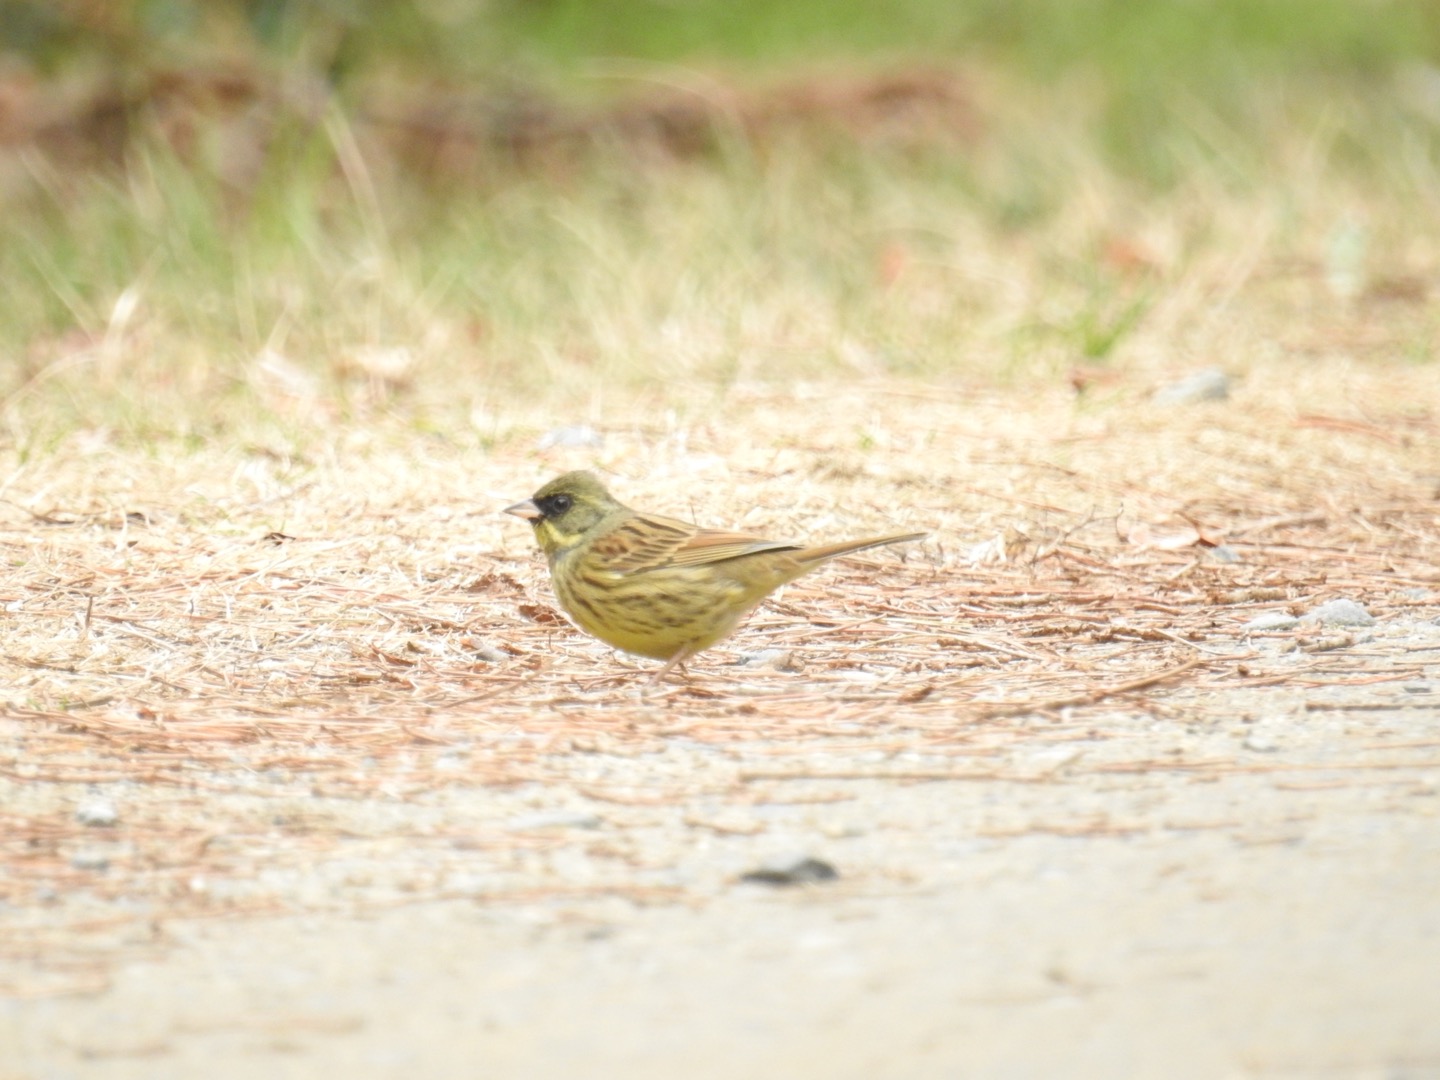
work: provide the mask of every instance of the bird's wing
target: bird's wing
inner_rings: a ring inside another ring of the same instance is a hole
[[[735,558],[760,552],[796,550],[797,546],[789,543],[768,540],[743,533],[708,529],[695,529],[688,540],[672,553],[671,565],[695,565],[720,562]]]
[[[700,528],[678,520],[658,516],[637,514],[594,542],[593,555],[606,569],[620,573],[636,573],[668,566],[691,566],[719,562],[762,551],[794,550],[796,545],[768,540],[741,533]]]

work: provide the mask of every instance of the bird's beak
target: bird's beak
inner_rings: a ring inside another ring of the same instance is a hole
[[[543,513],[533,500],[527,500],[508,507],[503,512],[535,522],[543,518]]]

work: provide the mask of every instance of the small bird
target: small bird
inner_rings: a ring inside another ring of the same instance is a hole
[[[706,529],[674,519],[637,512],[617,501],[593,474],[578,470],[561,476],[542,486],[531,499],[506,508],[506,512],[529,520],[549,564],[554,590],[562,608],[583,631],[620,650],[666,661],[656,678],[727,636],[746,613],[774,590],[837,557],[884,545],[923,539],[927,533],[894,534],[812,547],[768,540],[736,532]]]

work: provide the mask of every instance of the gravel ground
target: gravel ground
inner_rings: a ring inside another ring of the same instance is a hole
[[[722,751],[679,738],[643,755],[577,754],[577,785],[539,790],[452,786],[439,803],[351,803],[347,825],[364,853],[283,873],[284,887],[309,892],[312,906],[359,887],[377,895],[365,910],[168,922],[150,954],[118,963],[94,993],[11,1000],[0,1008],[5,1079],[309,1076],[337,1069],[352,1077],[822,1077],[1075,1076],[1440,1077],[1440,770],[1440,663],[1415,669],[1414,657],[1440,660],[1440,626],[1415,622],[1379,643],[1409,674],[1365,687],[1161,693],[1134,707],[1091,710],[1084,726],[1030,720],[1031,736],[992,749],[975,779],[920,779],[958,765],[917,751],[847,764],[893,778],[813,779],[842,759],[832,745],[785,757],[811,777],[769,782],[751,805],[715,801],[693,777],[774,767],[774,745]],[[534,898],[384,901],[384,888],[439,858],[433,849],[407,850],[393,839],[435,813],[452,822],[496,821],[539,842],[473,868],[476,880],[538,887]],[[663,780],[697,787],[694,797],[626,805],[580,794],[598,776],[643,792]],[[803,856],[828,863],[836,879],[788,886],[742,881],[744,873]],[[345,808],[318,801],[308,812],[333,821]],[[364,836],[383,830],[390,851],[365,848]]]

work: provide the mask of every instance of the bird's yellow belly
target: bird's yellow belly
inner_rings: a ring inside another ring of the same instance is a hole
[[[580,568],[552,575],[559,604],[582,630],[623,651],[668,661],[678,654],[691,655],[722,640],[768,589],[752,596],[744,584],[716,575],[711,567],[668,567],[638,574],[623,574]]]

